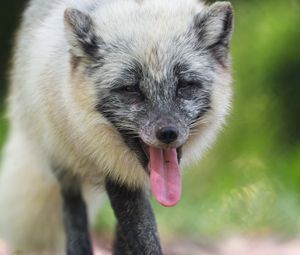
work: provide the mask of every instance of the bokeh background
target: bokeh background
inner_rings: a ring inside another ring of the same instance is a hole
[[[183,197],[181,203],[173,208],[163,208],[153,201],[160,232],[163,237],[186,236],[197,240],[201,237],[216,238],[232,234],[255,235],[278,235],[290,237],[300,235],[300,64],[300,0],[232,0],[235,10],[235,29],[232,47],[234,78],[234,105],[227,126],[220,136],[216,145],[197,166],[186,170],[184,177]],[[7,75],[13,42],[13,35],[19,21],[21,12],[27,2],[23,0],[1,0],[0,7],[0,143],[2,148],[8,129],[8,125],[4,117],[7,88]],[[95,229],[102,234],[112,233],[115,222],[112,212],[107,203],[99,215]]]

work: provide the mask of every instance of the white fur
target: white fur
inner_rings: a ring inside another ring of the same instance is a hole
[[[203,9],[204,5],[195,0],[146,0],[142,1],[126,0],[58,0],[47,3],[43,0],[33,0],[25,13],[23,24],[18,35],[11,81],[11,88],[9,100],[9,115],[11,130],[4,152],[0,180],[0,236],[11,243],[16,249],[31,250],[49,250],[54,251],[61,248],[64,238],[62,231],[61,201],[58,184],[51,171],[51,164],[63,165],[82,176],[86,183],[86,189],[102,180],[107,175],[130,186],[148,186],[149,178],[141,167],[134,153],[129,150],[110,123],[94,110],[96,102],[96,92],[92,82],[72,74],[69,63],[68,45],[65,34],[63,15],[65,9],[71,7],[88,13],[91,6],[98,5],[102,7],[91,14],[104,41],[109,41],[117,35],[121,37],[138,36],[141,43],[150,40],[154,42],[160,38],[185,30],[196,13]],[[198,128],[199,135],[195,136],[185,145],[183,153],[183,166],[198,159],[211,144],[224,121],[230,102],[231,93],[230,84],[230,75],[220,68],[219,72],[224,74],[214,86],[212,101],[214,110]],[[132,15],[140,8],[143,22],[140,21],[141,16]],[[119,17],[117,21],[111,23],[111,17]],[[157,23],[153,24],[153,18],[157,14]],[[167,22],[161,23],[162,18]]]

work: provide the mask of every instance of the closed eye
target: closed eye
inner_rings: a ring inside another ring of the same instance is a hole
[[[124,98],[133,98],[131,99],[135,102],[139,102],[144,100],[144,95],[140,89],[139,86],[138,82],[137,84],[120,86],[121,87],[115,88],[112,91],[117,94]]]
[[[133,93],[139,93],[140,91],[138,87],[136,86],[125,86],[120,89],[124,91],[124,92]]]
[[[196,97],[203,87],[202,82],[201,82],[197,80],[178,80],[176,94],[177,97],[180,98],[187,100],[192,100]]]
[[[195,88],[202,88],[202,83],[198,81],[191,81],[179,80],[178,83],[177,89]]]
[[[120,86],[116,88],[113,89],[114,92],[125,93],[141,93],[140,88],[139,90],[139,85],[137,84],[133,84],[135,85],[128,85]]]
[[[182,97],[186,97],[186,96],[190,97],[192,93],[203,88],[203,86],[201,82],[200,81],[192,80],[178,80],[177,89],[177,96]]]

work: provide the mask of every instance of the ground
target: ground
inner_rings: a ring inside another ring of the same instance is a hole
[[[232,237],[221,241],[219,241],[214,244],[202,244],[195,241],[188,240],[179,238],[180,239],[165,242],[164,245],[166,255],[300,255],[300,239],[282,240],[273,237],[263,238]],[[95,255],[111,255],[107,240],[98,238],[93,242],[96,244]],[[3,241],[0,240],[0,255],[16,255],[9,252]]]

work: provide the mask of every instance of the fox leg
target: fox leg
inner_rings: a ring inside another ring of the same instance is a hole
[[[66,245],[67,255],[93,255],[92,249],[91,240],[89,232],[89,225],[86,204],[83,198],[81,188],[77,178],[66,175],[68,174],[58,175],[58,179],[61,185],[61,193],[63,201],[63,218],[66,236]]]
[[[160,243],[155,220],[149,200],[147,196],[143,190],[130,190],[107,179],[106,184],[106,189],[114,212],[118,221],[117,236],[114,247],[114,255],[124,254],[124,250],[128,249],[128,254],[135,255],[147,254],[152,255],[162,255]]]
[[[115,240],[113,245],[114,255],[131,255],[127,242],[123,233],[121,230],[119,223],[116,227],[115,236]]]

